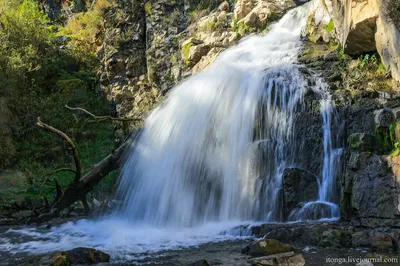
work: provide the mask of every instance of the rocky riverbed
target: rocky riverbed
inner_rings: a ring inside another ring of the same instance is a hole
[[[33,241],[43,245],[50,243],[48,233],[55,230],[45,226],[28,229],[36,233],[21,235],[16,232],[27,227],[0,227],[0,243],[2,247],[0,253],[1,265],[71,265],[69,264],[54,264],[59,262],[86,265],[92,264],[105,265],[265,265],[305,265],[317,266],[326,265],[372,265],[370,264],[357,264],[358,259],[370,259],[374,261],[373,265],[398,265],[395,260],[400,261],[400,255],[398,251],[400,229],[387,228],[371,229],[356,227],[346,223],[334,222],[308,222],[305,223],[243,225],[220,233],[208,242],[197,242],[200,244],[179,245],[159,251],[134,252],[123,256],[115,256],[111,252],[97,245],[93,239],[92,246],[86,242],[84,247],[77,247],[66,250],[55,250],[44,253],[34,254],[21,250],[21,252],[7,251],[7,246],[19,245],[28,247]],[[66,234],[59,241],[67,241],[77,232],[71,232],[71,236]],[[163,241],[164,237],[160,231],[159,241]],[[109,243],[117,248],[120,243]],[[378,263],[385,260],[389,263]],[[165,247],[170,243],[164,242]],[[121,251],[127,247],[120,247]]]

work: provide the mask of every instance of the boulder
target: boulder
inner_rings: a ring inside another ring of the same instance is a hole
[[[222,2],[218,8],[219,11],[224,12],[229,12],[230,8],[230,6],[228,2],[227,1],[223,1],[225,2]]]
[[[371,236],[371,245],[373,249],[380,251],[390,251],[394,249],[395,248],[394,243],[394,241],[390,235],[385,233],[379,232],[374,232]]]
[[[188,60],[188,66],[193,66],[199,62],[203,56],[207,54],[209,50],[209,46],[205,45],[198,45],[190,47],[190,48],[187,60]]]
[[[242,253],[250,255],[255,257],[260,256],[265,256],[277,254],[282,253],[290,252],[295,250],[293,246],[285,244],[277,240],[271,239],[265,239],[261,240],[258,240],[253,242],[248,246],[246,246],[243,250],[242,248]]]
[[[338,248],[343,247],[350,246],[350,240],[351,236],[346,233],[339,230],[332,229],[323,232],[321,238],[320,243],[319,241],[318,246],[323,247],[334,247]]]
[[[334,25],[337,41],[341,43],[344,48],[344,52],[351,55],[358,55],[375,51],[378,51],[385,66],[391,70],[393,78],[400,81],[400,32],[393,19],[389,18],[386,8],[386,2],[382,0],[354,1],[318,0],[314,0],[312,5],[311,15],[314,19],[309,21],[303,35],[313,41],[319,40],[326,42],[330,42],[335,41],[329,37],[331,28],[328,24]]]
[[[95,264],[105,262],[109,262],[110,260],[110,255],[104,252],[91,248],[80,247],[67,251],[67,253],[70,259],[73,264]]]
[[[352,236],[352,247],[370,247],[370,236],[368,231],[358,231],[360,232],[355,232]]]
[[[376,27],[376,22],[379,16],[379,7],[377,1],[367,1],[361,2],[353,1],[351,8],[351,15],[348,19],[351,25],[349,29],[345,43],[345,53],[352,55],[358,55],[374,51],[376,51],[375,37]]]
[[[31,257],[26,258],[22,260],[20,265],[46,265],[59,266],[82,265],[88,265],[102,263],[108,263],[110,260],[110,256],[103,252],[95,249],[89,248],[85,248],[81,247],[66,251],[58,251],[45,255],[38,255]]]
[[[284,217],[287,218],[293,209],[295,209],[298,204],[302,202],[307,202],[314,201],[318,199],[318,191],[319,189],[317,177],[305,170],[300,169],[296,168],[287,168],[284,172],[282,177],[283,189],[283,207]]]
[[[305,265],[305,261],[303,255],[299,254],[295,254],[294,252],[286,252],[288,253],[284,253],[267,256],[251,259],[252,264],[254,265],[261,266],[265,265],[266,266],[301,266]]]

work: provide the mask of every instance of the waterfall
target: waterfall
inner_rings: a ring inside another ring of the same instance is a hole
[[[249,220],[282,221],[280,213],[281,203],[279,199],[284,169],[300,163],[293,122],[303,102],[303,97],[310,88],[309,83],[296,62],[301,47],[300,34],[308,15],[309,3],[290,11],[264,36],[251,36],[221,54],[208,70],[191,77],[172,90],[163,104],[151,113],[147,119],[140,137],[123,170],[118,193],[125,203],[120,215],[129,220],[159,226],[173,225],[178,226],[189,226],[210,221]],[[324,146],[323,178],[320,193],[320,201],[329,201],[329,191],[334,176],[331,164],[334,159],[330,133],[330,107],[323,110],[324,130]],[[322,87],[314,86],[314,90],[324,93]],[[325,100],[321,105],[328,106],[330,100]]]
[[[10,253],[24,252],[41,253],[57,250],[67,250],[81,246],[92,246],[112,254],[113,259],[129,261],[167,250],[236,238],[228,232],[239,235],[251,233],[249,228],[236,226],[258,222],[282,222],[282,176],[285,169],[291,167],[307,168],[310,149],[304,141],[307,129],[316,125],[318,137],[310,143],[322,152],[310,158],[317,158],[313,168],[314,174],[320,177],[318,199],[314,202],[306,202],[302,207],[289,215],[289,220],[302,220],[339,217],[339,209],[336,203],[335,182],[340,164],[341,146],[336,138],[339,119],[332,105],[328,88],[323,80],[297,63],[297,58],[302,48],[300,33],[307,19],[309,3],[290,11],[263,36],[251,36],[223,52],[207,70],[189,78],[171,91],[163,104],[150,114],[122,170],[117,196],[123,199],[124,205],[115,215],[107,216],[95,221],[87,220],[66,223],[48,230],[44,228],[25,228],[7,231],[0,239],[0,248]],[[317,95],[320,110],[315,111],[317,119],[312,121],[300,120],[311,101],[306,98],[311,92]],[[8,238],[14,238],[15,243],[10,244]]]

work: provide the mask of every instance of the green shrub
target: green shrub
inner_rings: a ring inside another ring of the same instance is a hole
[[[86,53],[90,54],[95,52],[96,48],[101,41],[98,37],[102,34],[98,34],[103,30],[102,19],[104,11],[113,4],[113,0],[96,0],[94,4],[91,9],[86,12],[82,12],[75,15],[75,16],[68,20],[67,24],[63,28],[62,26],[58,35],[62,36],[66,36],[72,39],[70,44],[77,50],[82,50]]]
[[[108,115],[108,101],[95,92],[97,59],[95,58],[93,50],[96,44],[92,42],[100,36],[103,10],[111,3],[107,0],[96,0],[96,4],[87,12],[79,14],[60,29],[70,32],[71,42],[60,41],[56,27],[38,7],[34,0],[0,0],[0,143],[0,173],[6,168],[12,168],[35,180],[27,189],[23,196],[36,196],[40,193],[42,177],[55,169],[72,165],[72,161],[63,139],[56,135],[39,128],[35,124],[37,117],[41,117],[43,121],[63,131],[75,141],[80,153],[84,171],[88,171],[92,166],[106,156],[114,148],[114,125],[94,122],[91,118],[68,110],[63,106],[67,104],[73,107],[79,106],[99,115]],[[61,172],[53,177],[60,179],[61,184],[66,185],[73,178],[70,173]],[[54,184],[50,181],[44,185],[45,195],[51,196],[54,192]],[[101,185],[103,190],[111,189],[115,175],[109,177],[108,181]]]
[[[331,21],[327,24],[326,29],[326,31],[329,33],[334,32],[332,31],[336,28],[335,27],[333,20],[329,20]]]

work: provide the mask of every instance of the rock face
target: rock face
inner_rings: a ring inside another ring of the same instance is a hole
[[[282,179],[283,181],[283,209],[285,220],[286,220],[292,210],[296,208],[300,202],[305,202],[316,201],[318,198],[318,190],[319,190],[317,177],[307,171],[296,168],[289,168],[284,171]]]
[[[226,1],[210,1],[206,3],[196,0],[184,0],[172,1],[158,0],[144,1],[122,0],[115,4],[105,15],[104,28],[104,41],[98,52],[102,65],[100,72],[100,90],[105,93],[115,109],[115,115],[139,118],[144,118],[148,112],[154,108],[164,94],[177,83],[187,76],[201,71],[207,68],[221,52],[247,34],[266,30],[268,25],[283,16],[285,11],[299,3],[292,0],[258,0],[254,1],[246,0],[236,1],[234,5]],[[207,4],[219,3],[218,7],[210,5],[210,10],[205,9]]]
[[[303,35],[314,42],[320,41],[329,42],[339,42],[343,45],[345,54],[356,55],[377,51],[380,55],[385,66],[391,69],[392,75],[395,79],[400,80],[400,34],[398,29],[392,20],[387,16],[387,2],[380,0],[370,0],[350,1],[340,0],[336,1],[330,0],[313,0],[313,6],[311,15]]]
[[[400,231],[398,228],[386,229],[379,228],[375,229],[370,229],[363,227],[359,227],[353,226],[347,223],[340,222],[332,223],[317,223],[313,224],[305,223],[291,224],[281,225],[267,224],[251,228],[252,232],[257,236],[264,236],[267,238],[272,238],[289,243],[294,244],[317,245],[323,248],[368,248],[372,251],[392,251],[397,250]]]

